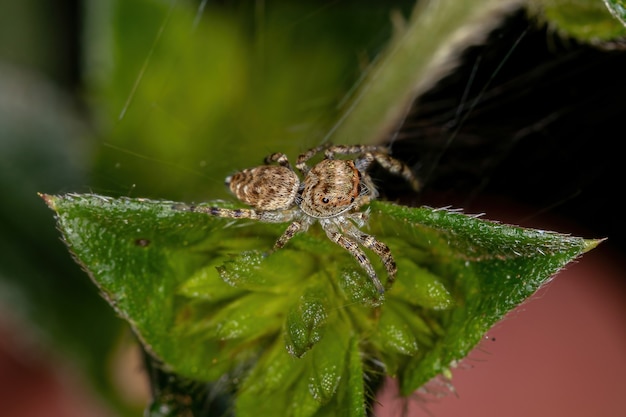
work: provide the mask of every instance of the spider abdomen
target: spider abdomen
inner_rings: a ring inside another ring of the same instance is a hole
[[[300,182],[298,177],[295,172],[288,168],[281,166],[271,166],[267,165],[243,170],[234,174],[226,179],[226,183],[237,198],[244,203],[256,208],[264,210],[280,210],[290,208],[294,203]]]

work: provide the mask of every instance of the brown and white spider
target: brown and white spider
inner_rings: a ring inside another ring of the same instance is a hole
[[[296,167],[303,177],[302,182],[283,153],[274,153],[265,158],[265,165],[242,170],[226,178],[226,184],[238,199],[253,208],[247,209],[228,209],[216,207],[188,206],[179,209],[196,212],[200,212],[219,217],[241,219],[251,219],[273,223],[292,222],[274,244],[274,249],[280,249],[297,233],[305,231],[318,221],[330,240],[347,250],[367,273],[380,293],[384,293],[384,289],[370,261],[359,245],[370,249],[379,256],[388,274],[387,289],[393,284],[397,270],[396,264],[387,245],[360,230],[366,223],[369,211],[361,212],[357,210],[377,197],[378,193],[367,171],[374,161],[389,172],[404,177],[416,191],[421,186],[410,168],[402,162],[391,157],[383,147],[362,145],[347,146],[337,145],[321,145],[298,156]],[[323,150],[325,157],[311,168],[306,163]],[[355,159],[335,159],[335,155],[358,155]]]

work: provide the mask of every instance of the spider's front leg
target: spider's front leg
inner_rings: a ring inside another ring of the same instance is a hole
[[[377,290],[380,294],[384,294],[385,290],[376,273],[370,261],[357,242],[347,238],[340,232],[336,224],[332,220],[324,219],[319,221],[331,241],[332,241],[347,250],[357,261],[366,272],[374,284]]]
[[[417,178],[410,167],[403,162],[390,156],[387,149],[385,147],[373,145],[336,145],[325,148],[325,157],[328,159],[333,159],[335,154],[342,155],[363,154],[355,160],[355,164],[358,170],[362,172],[367,171],[371,164],[375,161],[383,168],[392,174],[400,176],[406,180],[415,191],[419,191],[421,187],[421,183]]]
[[[386,149],[382,146],[370,145],[332,145],[325,147],[325,158],[330,159],[334,159],[334,156],[338,154],[341,155],[348,155],[370,153],[386,153]]]
[[[274,250],[280,249],[284,247],[286,243],[298,233],[302,232],[307,230],[309,226],[309,223],[300,221],[293,221],[278,239],[275,243]]]
[[[294,216],[294,212],[290,210],[274,211],[266,211],[242,208],[243,209],[229,209],[212,206],[204,206],[176,204],[172,208],[178,211],[184,211],[207,214],[214,217],[238,219],[250,219],[270,223],[284,223],[292,220]]]
[[[388,291],[390,289],[395,281],[397,270],[397,266],[389,248],[386,244],[376,239],[374,236],[364,233],[353,224],[348,221],[342,221],[341,226],[342,230],[361,244],[371,250],[379,256],[388,274],[388,278],[385,287]]]
[[[364,154],[364,158],[372,158],[384,169],[393,174],[404,178],[414,191],[420,191],[421,187],[421,183],[410,167],[403,162],[390,156],[386,153],[378,152]],[[358,165],[358,161],[354,163]],[[371,162],[367,162],[368,166]]]
[[[369,220],[370,211],[369,207],[366,211],[360,212],[359,211],[352,213],[348,215],[347,216],[356,223],[359,228],[363,227]]]

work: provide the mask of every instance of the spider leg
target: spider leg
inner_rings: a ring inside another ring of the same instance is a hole
[[[384,147],[380,146],[372,145],[333,145],[325,147],[325,157],[328,159],[334,159],[334,154],[348,155],[352,154],[377,153],[386,153],[387,151]],[[322,150],[321,148],[318,152]]]
[[[361,206],[367,204],[372,200],[376,199],[380,195],[370,176],[364,171],[358,171],[365,173],[361,175],[361,185],[360,183],[361,190],[359,198],[359,202],[358,206]]]
[[[299,232],[303,231],[303,225],[300,221],[292,222],[275,243],[274,248],[276,250],[284,247],[287,242]]]
[[[324,150],[330,146],[329,144],[324,144],[310,149],[307,151],[299,155],[296,162],[296,167],[302,174],[304,177],[309,172],[310,168],[306,163],[309,160],[314,156]]]
[[[386,148],[381,146],[369,145],[336,145],[328,147],[325,151],[325,157],[332,160],[335,154],[349,155],[352,154],[364,154],[355,161],[355,165],[361,172],[365,172],[374,160],[382,167],[391,173],[400,176],[406,180],[415,191],[419,191],[422,185],[409,166],[403,162],[390,156]]]
[[[379,165],[391,173],[402,177],[410,184],[414,191],[419,191],[421,188],[421,183],[410,167],[403,162],[396,159],[385,153],[374,153],[371,154]]]
[[[357,225],[358,227],[362,227],[367,223],[369,219],[370,210],[369,207],[366,211],[362,212],[355,212],[348,215],[350,219],[354,221]]]
[[[348,221],[341,221],[341,229],[350,236],[357,240],[359,243],[368,248],[378,255],[388,273],[388,278],[385,287],[388,291],[390,289],[395,281],[397,270],[397,266],[395,261],[388,246],[371,235],[364,233],[353,224]]]
[[[272,154],[267,156],[264,161],[268,165],[274,162],[275,162],[279,165],[291,169],[291,166],[287,157],[284,153],[274,153]]]
[[[321,220],[320,222],[330,240],[347,250],[357,261],[366,272],[374,284],[377,290],[380,294],[384,294],[384,288],[376,274],[376,273],[371,263],[364,252],[359,246],[357,242],[347,238],[340,233],[336,225],[331,221],[327,221],[323,222]]]
[[[295,213],[289,210],[277,211],[266,211],[251,209],[231,209],[209,206],[202,206],[177,204],[171,207],[175,210],[207,214],[212,216],[224,218],[243,219],[247,219],[258,220],[262,222],[273,223],[282,223],[290,221],[293,219]]]

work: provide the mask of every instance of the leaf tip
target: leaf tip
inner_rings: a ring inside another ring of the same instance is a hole
[[[55,196],[38,192],[37,191],[37,195],[41,198],[42,198],[49,208],[56,211],[56,203],[55,205],[56,200]]]
[[[583,253],[585,253],[593,249],[599,245],[601,243],[608,239],[609,238],[603,238],[599,239],[585,239],[584,244]]]

